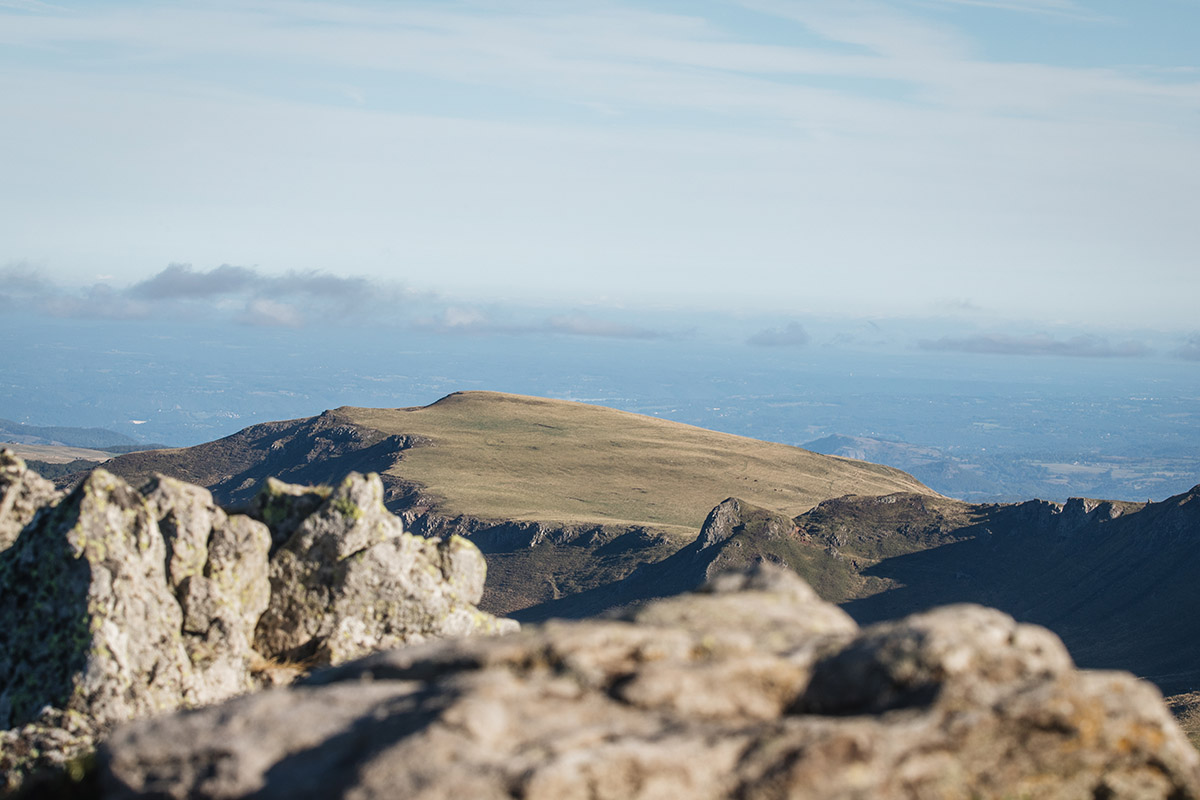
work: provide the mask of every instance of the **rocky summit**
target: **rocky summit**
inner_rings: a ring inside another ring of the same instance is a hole
[[[159,475],[139,490],[99,468],[64,498],[10,453],[0,453],[0,533],[5,533],[0,569],[0,789],[15,790],[29,776],[79,772],[97,740],[119,723],[169,711],[202,706],[292,679],[311,667],[337,663],[389,647],[436,637],[511,631],[518,626],[477,610],[486,568],[481,553],[464,539],[434,540],[409,535],[382,504],[382,485],[377,475],[350,474],[335,487],[299,487],[273,481],[264,487],[247,514],[230,514],[216,506],[208,490]]]
[[[118,728],[101,751],[99,790],[105,798],[486,798],[523,800],[693,798],[1200,798],[1200,756],[1178,730],[1154,687],[1125,673],[1079,671],[1055,635],[979,605],[949,606],[861,629],[791,572],[765,564],[748,572],[719,574],[698,592],[658,601],[604,619],[544,623],[504,637],[443,640],[381,653],[315,673],[297,685],[269,690],[196,712],[157,717]]]

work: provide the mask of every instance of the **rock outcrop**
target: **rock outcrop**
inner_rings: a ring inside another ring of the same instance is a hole
[[[790,572],[765,565],[750,573],[720,575],[698,593],[654,602],[611,619],[548,623],[505,637],[433,642],[382,653],[313,674],[300,685],[239,698],[213,709],[143,721],[116,730],[100,754],[104,797],[238,798],[520,798],[527,800],[574,798],[1200,798],[1200,758],[1171,719],[1154,687],[1123,673],[1077,671],[1055,635],[980,606],[949,606],[862,630]]]
[[[51,483],[26,467],[25,463],[10,450],[0,448],[0,551],[7,549],[16,539],[22,529],[32,521],[38,510],[58,500],[62,496]]]
[[[100,468],[94,471],[63,499],[14,457],[5,453],[0,468],[5,513],[0,523],[20,531],[0,557],[0,790],[15,788],[28,773],[71,765],[118,723],[177,709],[203,706],[295,677],[303,670],[286,662],[303,657],[305,669],[428,637],[503,632],[517,626],[476,610],[486,569],[481,553],[464,540],[432,541],[404,533],[398,520],[383,509],[379,476],[350,474],[336,490],[271,484],[255,507],[265,519],[224,512],[205,489],[159,475],[140,491]]]
[[[514,622],[498,619],[475,608],[483,593],[486,565],[477,548],[462,537],[434,540],[403,534],[402,523],[383,506],[383,487],[377,476],[367,480],[354,473],[333,489],[299,491],[271,480],[254,504],[254,511],[269,522],[274,519],[287,540],[272,554],[270,603],[260,619],[255,640],[259,653],[274,658],[336,664],[384,648],[435,638],[482,633],[495,634],[516,628]]]

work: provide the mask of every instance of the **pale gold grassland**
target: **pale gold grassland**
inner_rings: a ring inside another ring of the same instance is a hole
[[[32,445],[16,443],[1,443],[0,447],[12,450],[16,455],[24,460],[36,460],[54,464],[65,464],[77,460],[86,460],[102,462],[112,458],[112,454],[101,450],[54,445]]]
[[[793,517],[827,498],[848,494],[879,495],[900,491],[937,495],[909,475],[888,467],[816,454],[799,448],[745,438],[636,414],[571,402],[489,392],[461,392],[426,407],[399,409],[340,408],[337,413],[353,422],[390,434],[419,434],[435,444],[411,449],[387,472],[423,485],[437,500],[443,514],[468,514],[477,518],[636,525],[692,536],[713,506],[731,495]]]
[[[1193,745],[1200,749],[1200,692],[1189,692],[1165,698],[1169,707]]]

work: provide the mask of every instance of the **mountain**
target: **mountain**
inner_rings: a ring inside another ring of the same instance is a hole
[[[104,450],[113,447],[131,447],[138,446],[138,442],[132,438],[116,432],[100,428],[86,428],[55,426],[33,426],[0,418],[0,441],[34,445],[54,445]]]
[[[805,443],[803,447],[814,452],[889,465],[907,472],[942,493],[959,498],[981,502],[1027,498],[1045,487],[1045,468],[1030,461],[1029,456],[1015,457],[1011,453],[990,455],[974,449],[965,457],[938,448],[870,437],[835,434]]]
[[[501,615],[624,579],[640,564],[662,560],[693,540],[711,508],[732,494],[787,515],[799,514],[828,498],[852,493],[875,495],[901,491],[933,496],[933,491],[901,471],[592,405],[490,392],[460,392],[423,407],[396,409],[340,408],[312,418],[257,425],[220,440],[189,448],[133,453],[113,459],[106,468],[138,485],[158,472],[208,487],[225,506],[245,505],[268,476],[296,483],[335,482],[351,471],[381,473],[389,507],[403,515],[411,529],[427,534],[462,533],[487,553],[492,577],[483,606]]]
[[[402,409],[341,408],[312,418],[254,426],[227,438],[192,448],[129,454],[105,466],[137,484],[157,471],[207,486],[225,505],[245,504],[269,475],[297,483],[332,482],[352,470],[381,472],[388,504],[415,533],[467,535],[488,557],[489,578],[481,609],[527,621],[558,617],[587,617],[611,608],[690,590],[722,567],[767,562],[786,565],[864,624],[947,603],[976,602],[998,607],[1020,619],[1049,626],[1062,636],[1081,666],[1129,668],[1171,691],[1189,691],[1200,678],[1200,586],[1193,579],[1200,565],[1200,487],[1156,504],[1084,499],[975,504],[943,497],[896,469],[743,438],[595,406],[486,392],[450,394],[431,406]]]

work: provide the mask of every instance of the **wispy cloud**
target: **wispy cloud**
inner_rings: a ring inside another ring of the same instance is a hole
[[[291,305],[267,299],[260,298],[249,301],[244,310],[234,316],[235,321],[247,325],[266,327],[290,327],[297,328],[305,325],[305,318],[299,309]]]
[[[1024,13],[1054,16],[1076,19],[1097,19],[1099,15],[1082,7],[1072,0],[933,0],[943,5],[985,7]]]
[[[26,262],[15,262],[6,265],[0,269],[0,285],[7,292],[19,295],[37,294],[48,291],[52,288],[51,282],[46,279],[41,270]]]
[[[470,336],[526,334],[533,330],[530,326],[497,320],[489,313],[483,309],[467,305],[452,304],[416,316],[409,322],[415,327],[439,333]]]
[[[376,320],[394,316],[415,295],[401,286],[354,276],[346,277],[320,272],[291,272],[274,276],[249,267],[222,265],[209,270],[197,270],[189,264],[173,263],[154,275],[121,289],[102,282],[82,287],[66,287],[48,281],[27,264],[11,264],[0,270],[0,283],[11,304],[57,317],[96,319],[186,318],[190,316],[214,316],[244,325],[298,327],[314,320]]]
[[[1107,338],[1094,335],[1080,335],[1065,339],[1058,339],[1050,335],[1040,333],[1026,336],[1015,336],[999,334],[981,334],[963,337],[943,337],[935,340],[923,339],[917,344],[921,349],[935,351],[953,351],[978,354],[1056,356],[1103,358],[1136,357],[1148,355],[1152,350],[1144,343],[1131,340],[1111,344]]]
[[[948,7],[988,6],[1024,15],[1079,15],[1083,0],[755,0],[715,5],[543,2],[202,2],[76,4],[64,14],[4,13],[0,46],[33,56],[7,85],[24,131],[0,161],[12,184],[40,187],[34,197],[0,200],[0,229],[13,254],[48,253],[61,264],[84,251],[123,253],[148,224],[165,233],[146,238],[137,262],[161,264],[182,251],[204,264],[242,256],[260,264],[321,268],[320,253],[353,253],[345,262],[385,275],[391,251],[463,288],[511,266],[515,292],[546,292],[546,274],[579,299],[611,283],[670,298],[684,269],[710,297],[731,263],[742,264],[744,292],[774,300],[809,288],[795,261],[845,265],[822,276],[822,307],[926,303],[920,280],[893,282],[873,242],[888,240],[893,262],[946,274],[970,259],[959,290],[998,308],[1026,308],[1021,269],[1042,274],[1053,298],[1071,277],[1052,273],[1050,262],[1083,265],[1102,280],[1076,281],[1079,313],[1101,318],[1117,300],[1103,290],[1139,253],[1150,266],[1147,286],[1184,265],[1196,242],[1185,212],[1199,164],[1194,128],[1200,101],[1196,77],[1153,69],[1185,62],[1177,53],[1148,67],[1112,63],[1113,53],[1072,46],[1070,58],[1039,44],[1009,49],[972,14],[944,14]],[[222,281],[248,278],[232,268],[157,276],[140,297],[222,297]],[[122,168],[138,177],[98,224],[89,199],[116,185]],[[97,247],[83,234],[91,224],[107,239]]]
[[[796,321],[792,321],[783,326],[762,330],[750,336],[746,341],[750,345],[770,347],[793,347],[802,346],[808,343],[810,338],[803,325]]]
[[[124,292],[102,283],[98,283],[77,292],[52,292],[39,295],[39,302],[44,312],[52,316],[66,318],[125,320],[150,318],[155,311],[151,305],[129,296]]]
[[[64,11],[64,7],[37,0],[0,0],[0,8],[13,9],[19,11],[41,12]]]
[[[1173,355],[1184,360],[1195,361],[1200,361],[1200,333],[1194,333],[1188,337],[1184,344],[1172,352]]]
[[[648,328],[585,315],[559,315],[550,318],[545,325],[546,330],[555,333],[571,335],[625,339],[654,339],[667,337],[667,333]]]
[[[577,312],[561,313],[543,317],[528,309],[500,308],[486,309],[454,303],[433,314],[424,315],[413,322],[418,327],[443,333],[476,336],[497,335],[520,336],[562,335],[601,338],[644,340],[672,338],[673,334],[667,331]]]
[[[65,289],[46,279],[36,267],[22,262],[7,265],[0,269],[0,279],[5,305],[21,311],[37,311],[54,317],[93,319],[139,319],[148,317],[153,312],[150,306],[105,283],[99,283],[76,289]]]

